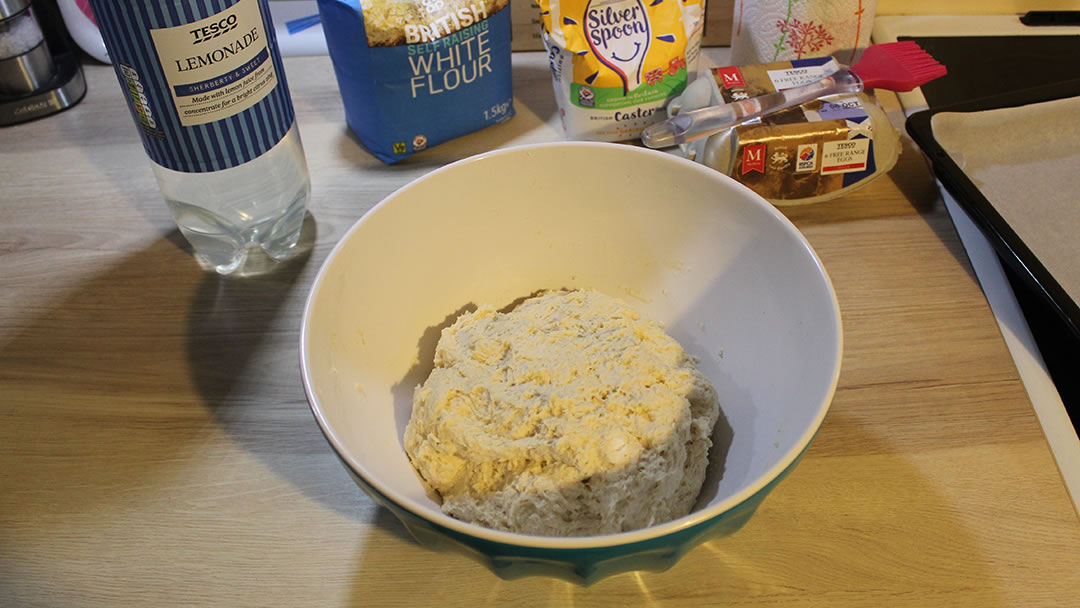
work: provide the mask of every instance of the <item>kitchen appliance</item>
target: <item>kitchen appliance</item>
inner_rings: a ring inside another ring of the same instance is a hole
[[[6,126],[46,116],[70,107],[82,99],[86,90],[77,52],[68,35],[55,0],[0,0],[0,126]]]

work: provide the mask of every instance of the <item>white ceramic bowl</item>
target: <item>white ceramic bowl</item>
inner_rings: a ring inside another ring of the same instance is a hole
[[[794,466],[822,423],[834,393],[840,367],[842,340],[838,303],[824,268],[799,231],[765,200],[719,172],[667,154],[623,145],[570,142],[510,148],[470,158],[439,169],[390,195],[355,224],[327,258],[313,285],[304,312],[300,346],[303,382],[317,422],[346,467],[367,493],[400,518],[421,544],[464,551],[505,577],[543,573],[585,583],[629,569],[666,569],[697,543],[741,528],[770,489]],[[697,507],[686,517],[642,530],[612,535],[569,538],[536,537],[492,530],[448,517],[427,494],[403,450],[403,432],[411,412],[412,389],[428,375],[439,332],[472,304],[488,303],[501,307],[540,289],[591,288],[619,297],[666,325],[667,331],[700,360],[699,367],[716,387],[725,419],[718,424],[710,472]]]

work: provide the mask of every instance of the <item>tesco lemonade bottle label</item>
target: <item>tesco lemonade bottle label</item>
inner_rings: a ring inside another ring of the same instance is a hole
[[[120,82],[126,89],[129,108],[142,136],[145,149],[155,163],[179,172],[200,173],[230,169],[260,157],[284,138],[294,122],[294,112],[266,0],[188,0],[173,2],[154,0],[92,0],[92,5]]]
[[[221,12],[201,20],[172,27],[155,28],[150,30],[156,52],[181,122],[185,126],[203,124],[232,116],[256,104],[272,91],[278,82],[277,75],[270,57],[264,24],[257,0],[240,0]]]
[[[548,51],[556,94],[567,134],[570,138],[615,141],[637,138],[644,127],[666,116],[663,108],[669,100],[683,91],[695,72],[703,24],[703,6],[699,0],[539,0],[543,29],[542,36]]]

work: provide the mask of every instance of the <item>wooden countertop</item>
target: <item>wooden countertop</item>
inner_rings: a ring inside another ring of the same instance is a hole
[[[847,198],[784,211],[808,237],[831,273],[842,309],[846,348],[839,388],[827,420],[799,467],[768,498],[744,530],[696,548],[667,573],[627,573],[584,588],[542,577],[505,582],[463,556],[431,552],[417,545],[390,513],[376,506],[353,484],[316,427],[304,397],[298,366],[298,332],[304,297],[322,261],[346,229],[382,197],[437,166],[490,148],[562,138],[543,53],[514,55],[517,116],[507,123],[438,147],[391,168],[377,161],[348,134],[330,61],[325,55],[285,61],[315,189],[299,256],[266,276],[227,279],[203,272],[191,258],[162,201],[110,66],[88,65],[89,94],[76,108],[44,120],[0,130],[0,604],[7,606],[392,606],[804,606],[1066,606],[1080,599],[1080,525],[1001,336],[919,152],[909,144],[893,172]]]

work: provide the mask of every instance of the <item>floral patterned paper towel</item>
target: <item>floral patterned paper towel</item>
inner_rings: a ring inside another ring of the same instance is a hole
[[[871,28],[877,0],[734,0],[731,64],[736,65],[759,64],[782,60],[797,59],[832,55],[844,64],[849,65],[855,62],[861,52],[869,43]]]

